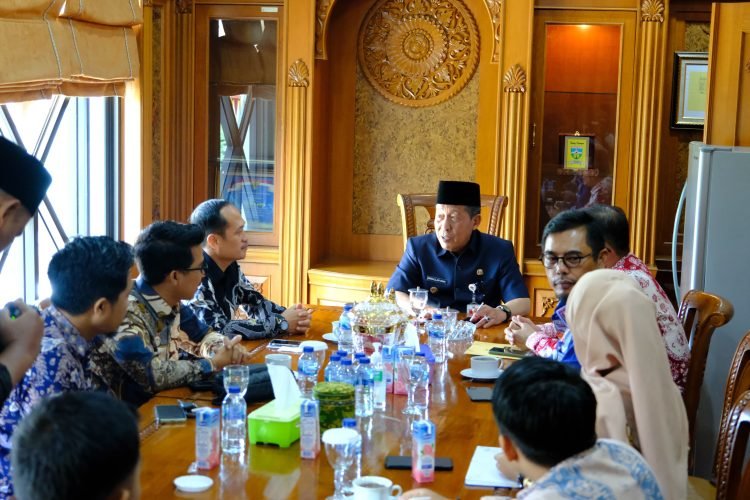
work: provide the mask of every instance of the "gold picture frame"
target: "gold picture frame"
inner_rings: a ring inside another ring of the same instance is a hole
[[[673,94],[671,120],[671,127],[677,129],[702,129],[704,125],[707,100],[708,70],[708,52],[675,52],[673,74]]]

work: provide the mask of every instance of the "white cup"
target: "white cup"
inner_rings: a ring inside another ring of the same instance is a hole
[[[500,360],[492,356],[476,356],[471,359],[471,369],[473,377],[482,378],[482,377],[491,378],[497,376]]]
[[[265,363],[268,365],[276,365],[285,366],[291,370],[292,364],[292,360],[291,356],[287,354],[277,353],[272,353],[265,356]]]
[[[362,476],[352,481],[353,489],[353,496],[354,500],[387,500],[394,499],[400,496],[402,492],[401,486],[393,484],[391,480],[384,477],[374,476]]]

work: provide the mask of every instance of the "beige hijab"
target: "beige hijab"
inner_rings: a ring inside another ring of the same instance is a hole
[[[611,438],[629,442],[639,449],[654,471],[665,498],[672,499],[685,499],[687,494],[688,425],[685,409],[678,389],[671,377],[666,351],[657,324],[654,304],[640,289],[635,281],[624,273],[611,270],[597,270],[586,274],[577,282],[567,301],[566,318],[573,335],[575,349],[584,377],[591,386],[597,397],[597,432],[600,438]]]

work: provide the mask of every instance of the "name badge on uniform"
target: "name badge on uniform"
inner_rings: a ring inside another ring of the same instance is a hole
[[[437,294],[439,290],[438,289],[437,287],[431,287],[429,290],[430,293],[433,294]]]
[[[444,285],[448,282],[444,279],[438,277],[434,277],[429,275],[426,276],[426,281],[431,281],[439,283]]]
[[[485,274],[484,273],[483,269],[479,268],[478,270],[477,268],[476,275],[480,277],[481,277]]]

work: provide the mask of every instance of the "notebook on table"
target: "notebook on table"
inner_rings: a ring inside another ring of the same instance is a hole
[[[465,485],[469,486],[499,488],[519,488],[522,486],[514,479],[509,479],[501,474],[496,465],[495,455],[502,453],[502,449],[498,447],[477,446],[468,469],[465,480]]]

